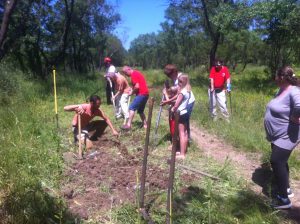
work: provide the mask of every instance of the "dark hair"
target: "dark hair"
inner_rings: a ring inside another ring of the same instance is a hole
[[[176,72],[177,74],[178,70],[176,66],[177,65],[171,64],[167,64],[164,69],[164,73],[168,75],[172,74]]]
[[[294,73],[293,69],[289,66],[284,66],[280,68],[277,71],[276,75],[284,78],[289,84],[294,85],[298,85],[299,83],[299,82],[297,78]]]
[[[223,65],[223,61],[219,59],[215,59],[214,62],[214,66],[217,66],[217,64]]]
[[[89,102],[96,103],[98,100],[101,101],[101,98],[97,95],[91,95],[89,101]]]

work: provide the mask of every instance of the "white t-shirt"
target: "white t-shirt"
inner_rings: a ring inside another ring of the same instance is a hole
[[[104,77],[105,75],[105,78],[107,74],[110,73],[116,73],[117,71],[115,67],[116,66],[110,65],[106,70]]]
[[[181,103],[178,108],[178,110],[180,113],[180,115],[182,115],[187,113],[187,105],[188,105],[191,94],[191,92],[189,92],[185,89],[184,89],[179,92],[183,95],[183,99]]]
[[[190,95],[190,99],[188,100],[188,104],[194,103],[195,102],[195,98],[193,93],[191,90]],[[174,85],[177,86],[178,86],[178,79],[180,75],[182,75],[181,71],[180,74],[179,72],[177,78],[174,82]]]

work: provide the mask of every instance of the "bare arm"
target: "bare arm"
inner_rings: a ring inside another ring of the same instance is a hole
[[[177,98],[175,104],[172,108],[171,111],[173,112],[177,111],[177,110],[183,99],[183,94],[180,93]]]
[[[210,79],[210,88],[211,92],[214,91],[214,81],[211,77]]]
[[[100,112],[100,118],[101,116],[108,125],[112,131],[113,133],[113,135],[118,135],[118,133],[114,128],[110,120],[103,112],[103,110],[102,112],[99,108]]]
[[[229,78],[226,80],[228,85],[229,84],[231,83],[231,79]]]
[[[75,111],[75,112],[80,114],[84,113],[84,111],[83,107],[79,104],[77,105],[68,105],[64,107],[64,111],[70,112],[71,111]]]
[[[130,95],[131,95],[138,92],[139,90],[139,83],[136,83],[133,87],[132,91]]]

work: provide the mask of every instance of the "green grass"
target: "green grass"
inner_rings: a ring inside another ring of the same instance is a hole
[[[67,113],[63,111],[63,107],[68,104],[84,103],[89,95],[100,89],[97,93],[105,100],[104,81],[99,73],[80,75],[73,75],[57,72],[57,82],[59,129],[56,128],[52,80],[50,76],[46,81],[32,80],[21,72],[2,64],[0,68],[0,82],[5,88],[1,89],[0,96],[1,153],[0,168],[0,219],[10,223],[74,223],[76,218],[69,215],[64,201],[58,193],[64,167],[61,153],[72,150],[72,136],[70,128],[73,113]],[[173,223],[281,223],[288,222],[268,207],[268,201],[258,196],[249,190],[247,182],[238,176],[238,172],[229,163],[219,164],[211,158],[204,157],[199,149],[194,145],[189,149],[188,158],[184,163],[195,168],[221,177],[222,181],[214,182],[204,177],[198,178],[190,184],[180,180],[179,175],[187,175],[181,170],[176,170],[174,213]],[[264,138],[263,119],[265,106],[272,97],[277,88],[269,82],[264,72],[264,68],[251,67],[242,74],[233,74],[233,90],[232,94],[233,106],[232,122],[228,124],[224,122],[214,123],[210,120],[207,103],[207,73],[201,68],[189,72],[194,93],[197,101],[192,119],[199,125],[221,136],[241,150],[261,152],[267,156],[269,151],[269,145]],[[166,169],[167,165],[163,160],[169,153],[166,149],[169,144],[167,140],[168,127],[167,120],[163,117],[160,124],[158,139],[154,139],[153,132],[161,94],[160,90],[165,79],[162,70],[144,71],[152,90],[151,94],[156,100],[152,123],[152,135],[150,141],[151,154],[148,162]],[[126,204],[128,205],[113,208],[111,215],[111,223],[144,223],[136,212],[137,204]],[[150,206],[151,217],[158,223],[165,223],[165,217],[166,193],[157,196]],[[295,176],[300,166],[295,154],[291,159],[292,174]],[[130,146],[129,138],[124,135],[122,140],[128,145],[129,153],[137,150],[135,145]],[[101,106],[106,114],[113,116],[113,110],[105,104]],[[100,185],[99,190],[103,192],[108,192],[107,185]],[[142,136],[142,131],[138,131],[137,135]],[[121,124],[113,121],[115,126]],[[151,202],[147,199],[146,204]]]

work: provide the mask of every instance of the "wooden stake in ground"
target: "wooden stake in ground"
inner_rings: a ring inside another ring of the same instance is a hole
[[[144,204],[145,186],[146,177],[147,163],[148,152],[149,140],[150,132],[151,128],[151,124],[152,114],[154,102],[154,98],[152,98],[150,99],[148,117],[147,124],[146,135],[144,151],[143,164],[141,178],[141,182],[140,201],[140,209],[142,209],[144,208]]]
[[[82,146],[81,131],[81,116],[82,115],[78,114],[78,137],[79,143],[78,158],[81,159],[82,159]]]
[[[175,117],[175,129],[174,134],[172,140],[172,150],[170,164],[169,178],[168,187],[167,204],[166,223],[168,224],[172,223],[172,208],[173,190],[174,178],[175,170],[175,166],[176,152],[178,144],[178,132],[179,114],[180,113],[176,112]]]
[[[56,71],[54,67],[53,68],[53,77],[54,93],[54,100],[55,106],[54,104],[55,108],[55,114],[56,118],[57,128],[59,128],[58,117],[57,101],[56,85]]]

